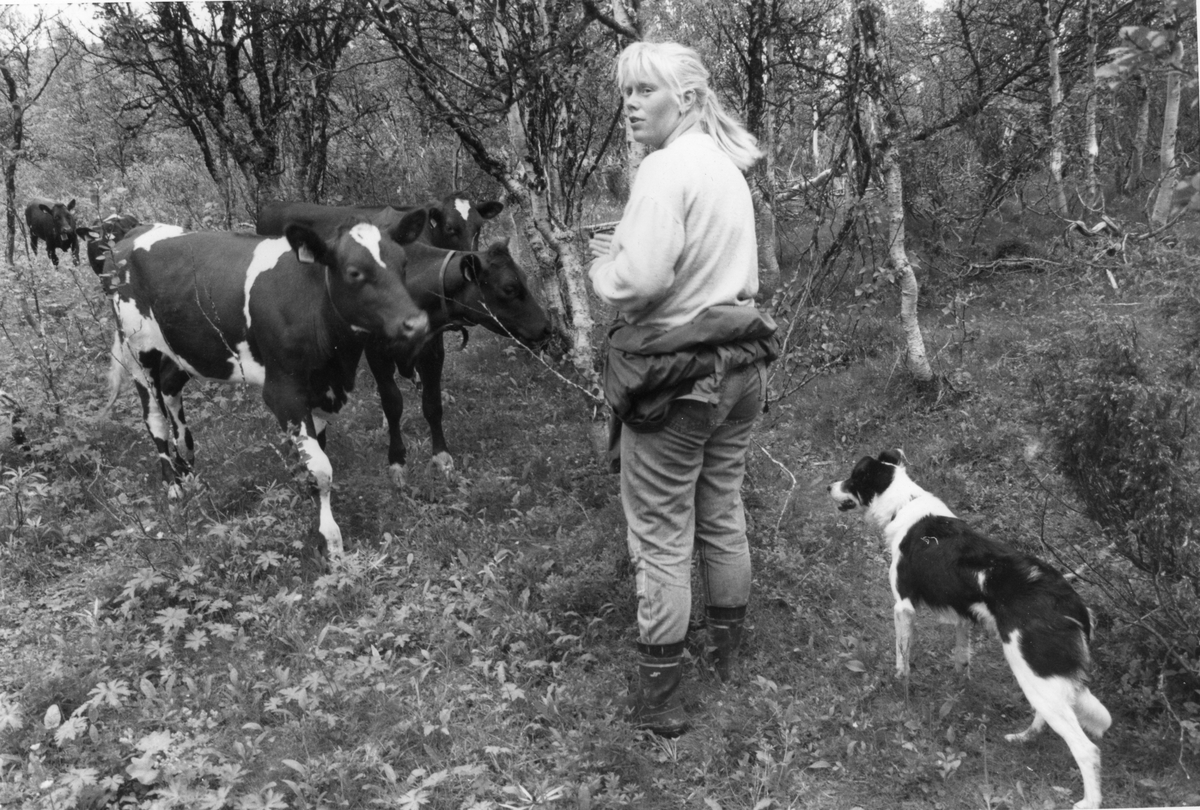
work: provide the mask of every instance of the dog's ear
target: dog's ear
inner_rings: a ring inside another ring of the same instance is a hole
[[[898,448],[894,450],[886,450],[880,453],[878,457],[879,461],[896,466],[906,466],[906,458],[903,451]]]

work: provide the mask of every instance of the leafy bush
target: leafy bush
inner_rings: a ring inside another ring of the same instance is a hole
[[[1152,654],[1200,678],[1200,505],[1195,484],[1200,478],[1200,441],[1195,430],[1194,360],[1185,345],[1145,346],[1134,323],[1092,323],[1081,345],[1064,347],[1048,391],[1045,412],[1060,455],[1062,470],[1089,517],[1101,527],[1107,547],[1095,550],[1089,565],[1099,584],[1132,625],[1150,632]]]

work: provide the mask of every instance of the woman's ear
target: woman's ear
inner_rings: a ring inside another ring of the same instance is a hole
[[[697,104],[697,91],[693,88],[682,91],[682,100],[681,111],[685,114],[695,108]]]

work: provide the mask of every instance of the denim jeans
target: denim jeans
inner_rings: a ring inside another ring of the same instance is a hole
[[[641,433],[626,429],[621,432],[621,497],[628,526],[627,540],[637,579],[639,642],[661,646],[684,640],[691,613],[691,565],[694,548],[700,553],[700,572],[706,605],[725,607],[745,606],[749,600],[751,571],[741,490],[753,423],[762,408],[762,363],[728,371],[721,383],[717,405],[686,398],[673,402],[662,430]]]

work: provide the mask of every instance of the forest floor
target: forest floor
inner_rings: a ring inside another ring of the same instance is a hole
[[[347,538],[348,560],[328,573],[310,558],[316,512],[295,459],[254,391],[193,384],[188,400],[200,475],[177,504],[163,499],[152,450],[128,390],[110,421],[98,421],[108,345],[100,295],[64,283],[56,294],[70,304],[39,338],[8,304],[0,317],[16,359],[0,383],[32,404],[58,397],[59,409],[29,407],[29,454],[5,450],[0,501],[0,807],[467,808],[864,808],[1021,810],[1071,806],[1082,794],[1080,775],[1063,740],[1050,731],[1025,746],[1003,740],[1029,723],[1030,711],[994,640],[978,630],[970,680],[951,666],[952,628],[919,615],[910,681],[895,681],[887,552],[856,515],[835,511],[825,490],[864,454],[903,447],[914,478],[982,530],[1060,565],[1097,547],[1098,529],[1079,514],[1039,416],[1049,353],[1093,324],[1133,319],[1145,331],[1158,321],[1163,276],[1200,263],[1200,244],[1136,252],[1129,261],[1066,270],[1052,262],[972,272],[934,271],[925,283],[921,318],[934,369],[952,382],[935,400],[916,393],[903,367],[894,291],[864,321],[842,363],[793,392],[777,372],[776,395],[755,436],[745,489],[755,576],[741,683],[722,689],[692,648],[684,689],[694,729],[673,742],[634,731],[619,705],[633,676],[634,600],[616,478],[601,468],[589,439],[591,409],[557,372],[517,347],[477,329],[463,352],[448,349],[445,425],[457,467],[448,478],[432,467],[416,387],[403,381],[411,467],[408,490],[397,493],[385,475],[385,435],[373,384],[364,370],[358,395],[330,429],[336,515]],[[1105,807],[1200,806],[1200,757],[1195,730],[1200,693],[1169,692],[1140,632],[1108,608],[1080,569],[1077,589],[1098,615],[1092,690],[1113,714],[1113,726],[1101,742]]]

